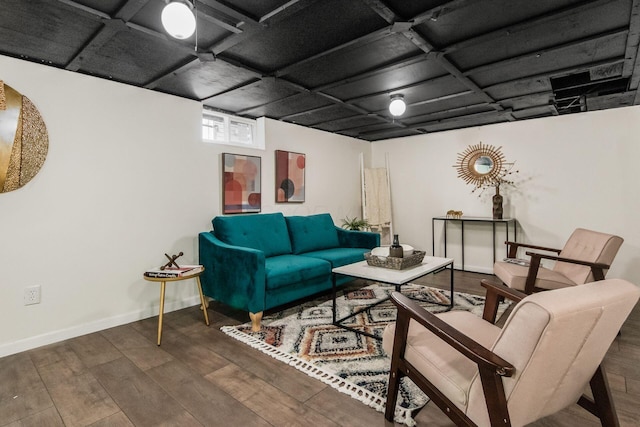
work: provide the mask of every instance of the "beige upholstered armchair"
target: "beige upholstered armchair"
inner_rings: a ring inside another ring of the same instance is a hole
[[[393,419],[400,377],[407,376],[426,393],[437,406],[457,425],[474,426],[522,426],[561,410],[576,402],[601,419],[602,426],[617,426],[618,422],[604,370],[600,366],[605,354],[640,296],[640,288],[622,279],[610,279],[603,282],[526,295],[506,287],[483,281],[487,294],[484,319],[465,311],[453,311],[433,315],[396,291],[391,298],[398,307],[398,321],[386,328],[383,337],[383,347],[392,357],[385,416],[388,421]],[[519,300],[501,329],[493,324],[498,300],[503,297]],[[588,384],[592,387],[593,399],[582,394]]]
[[[562,250],[514,242],[505,242],[508,246],[508,259],[516,259],[518,247],[548,252],[525,252],[530,258],[527,265],[521,265],[517,263],[502,261],[494,263],[494,274],[507,286],[530,294],[536,291],[554,289],[578,285],[599,280],[603,280],[623,241],[622,237],[579,228],[572,233]],[[543,259],[556,261],[554,267],[550,269],[540,266]]]

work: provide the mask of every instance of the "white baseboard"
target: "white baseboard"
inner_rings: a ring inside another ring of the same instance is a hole
[[[493,267],[472,266],[466,265],[465,264],[465,269],[464,271],[480,273],[487,274],[493,274]],[[453,264],[455,269],[460,269],[460,265],[455,266],[457,265]]]
[[[19,340],[6,344],[0,345],[0,357],[7,356],[57,342],[118,326],[137,321],[158,315],[158,306],[136,311],[79,325],[73,327]],[[175,301],[165,304],[165,313],[171,312],[201,303],[198,295],[179,301]]]

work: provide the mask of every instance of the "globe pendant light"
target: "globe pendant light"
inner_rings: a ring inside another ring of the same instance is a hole
[[[188,1],[177,0],[179,1],[170,1],[164,8],[161,15],[161,20],[165,29],[172,37],[183,40],[189,38],[194,34],[196,27],[196,20],[192,11],[193,5]]]
[[[391,101],[389,105],[389,109],[390,113],[394,116],[399,116],[403,114],[406,110],[406,105],[404,100],[403,95],[391,95]]]

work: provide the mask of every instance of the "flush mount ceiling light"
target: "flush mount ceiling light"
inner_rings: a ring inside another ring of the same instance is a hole
[[[390,113],[394,116],[399,116],[403,114],[406,110],[406,106],[403,95],[391,95],[391,101],[389,105],[389,109]]]
[[[196,27],[196,21],[193,11],[192,13],[193,4],[186,0],[175,0],[173,1],[168,1],[161,14],[161,20],[165,29],[172,37],[183,40],[189,38],[194,34]]]

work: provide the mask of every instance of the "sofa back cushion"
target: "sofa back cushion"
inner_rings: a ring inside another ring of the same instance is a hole
[[[222,241],[228,244],[238,246],[247,247],[263,251],[266,257],[281,255],[291,253],[291,245],[284,216],[280,213],[272,213],[268,214],[258,214],[235,216],[217,216],[212,220],[215,236]]]
[[[337,230],[329,213],[306,216],[290,216],[285,218],[287,224],[292,247],[293,253],[297,254],[326,249],[339,247],[339,243]]]

